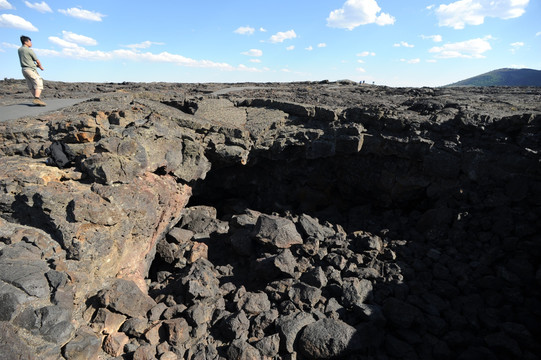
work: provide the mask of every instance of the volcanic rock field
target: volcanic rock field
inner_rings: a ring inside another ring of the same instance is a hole
[[[540,359],[541,347],[541,88],[392,88],[345,81],[287,83],[205,84],[144,83],[45,83],[44,98],[81,98],[80,104],[41,115],[0,122],[0,359],[158,359],[162,360],[273,359],[439,359]],[[0,107],[27,101],[28,91],[23,80],[0,80]]]

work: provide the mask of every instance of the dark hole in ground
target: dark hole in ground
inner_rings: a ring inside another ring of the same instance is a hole
[[[541,335],[538,325],[540,320],[539,261],[541,245],[538,240],[540,211],[539,179],[526,172],[510,171],[496,161],[489,161],[475,168],[475,178],[464,165],[479,154],[467,155],[452,164],[447,156],[430,160],[441,166],[437,172],[421,160],[404,157],[348,156],[311,160],[278,161],[261,159],[245,166],[223,167],[216,166],[207,174],[206,179],[193,185],[193,195],[188,206],[205,205],[217,209],[218,218],[226,220],[249,209],[268,214],[275,212],[282,216],[307,214],[319,219],[320,223],[339,224],[348,233],[361,230],[377,234],[388,244],[396,244],[394,266],[403,276],[401,284],[374,283],[373,302],[383,308],[389,322],[384,329],[388,340],[422,354],[428,339],[440,338],[445,349],[441,351],[452,359],[463,353],[466,357],[488,348],[492,354],[499,352],[503,358],[519,358],[523,354],[534,355],[539,348],[532,339]],[[264,290],[265,282],[255,274],[250,264],[253,259],[239,257],[227,244],[227,234],[197,239],[209,246],[209,260],[216,266],[231,266],[232,274],[219,279],[222,284],[229,281],[250,291]],[[422,319],[416,325],[404,328],[399,313],[394,319],[388,301],[390,297],[406,308],[411,305],[422,311]],[[326,297],[336,296],[335,287],[322,294]],[[163,264],[156,260],[152,270],[156,273]],[[518,335],[517,328],[527,336]],[[506,174],[495,178],[494,173]]]

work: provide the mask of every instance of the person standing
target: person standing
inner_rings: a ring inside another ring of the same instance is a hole
[[[41,100],[40,96],[43,89],[43,80],[37,71],[37,68],[44,70],[41,63],[31,48],[32,46],[32,42],[30,38],[24,35],[20,37],[22,45],[18,50],[18,53],[23,75],[25,78],[29,88],[34,96],[33,105],[46,106],[46,103]]]

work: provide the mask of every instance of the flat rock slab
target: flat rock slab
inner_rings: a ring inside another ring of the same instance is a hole
[[[26,101],[16,104],[0,106],[0,121],[12,120],[24,117],[31,117],[58,110],[63,108],[72,106],[88,99],[45,99],[47,106],[37,106],[33,105],[31,100]]]

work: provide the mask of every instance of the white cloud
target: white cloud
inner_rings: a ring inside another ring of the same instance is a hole
[[[456,29],[462,29],[467,25],[478,25],[483,24],[486,17],[490,17],[504,19],[509,19],[519,17],[524,14],[525,9],[530,0],[458,0],[447,5],[442,4],[434,10],[438,18],[440,26],[447,26]]]
[[[261,27],[260,27],[259,31],[262,32],[267,32],[267,30],[265,28]]]
[[[361,59],[358,59],[357,62],[360,63],[365,63],[365,61]]]
[[[25,30],[30,31],[38,31],[38,29],[31,23],[23,18],[16,15],[8,14],[0,14],[0,27],[9,28],[13,28]]]
[[[52,36],[48,38],[50,42],[63,48],[75,48],[79,47],[77,44],[60,38],[58,37]]]
[[[510,44],[510,45],[512,48],[510,49],[511,53],[513,53],[514,54],[517,50],[525,45],[524,42],[515,42]]]
[[[456,43],[448,43],[440,47],[434,47],[429,50],[430,53],[434,53],[437,58],[482,58],[486,57],[482,54],[487,51],[491,50],[491,44],[486,40],[491,38],[490,37],[478,38]]]
[[[52,36],[48,38],[52,43],[59,46],[63,48],[77,48],[81,45],[88,46],[92,46],[97,45],[97,41],[92,38],[66,31],[62,31],[63,35],[63,38]]]
[[[427,60],[426,61],[426,62],[431,63],[437,63],[437,60],[433,59],[429,59]]]
[[[404,41],[399,42],[401,43],[396,43],[392,46],[397,47],[403,47],[412,48],[415,46],[413,45],[412,45]]]
[[[58,57],[91,61],[112,61],[116,60],[146,62],[159,63],[168,63],[183,67],[210,68],[226,71],[260,72],[263,70],[243,65],[233,66],[227,63],[221,63],[208,60],[195,60],[178,54],[174,54],[167,52],[156,53],[146,52],[130,49],[119,49],[111,51],[107,51],[89,50],[83,47],[72,44],[64,40],[57,37],[52,37],[48,39],[55,43],[67,45],[60,51],[45,49],[33,49],[41,56]]]
[[[541,32],[537,32],[536,35],[537,36],[541,36]]]
[[[38,11],[42,13],[53,12],[51,8],[49,6],[45,1],[43,1],[40,3],[30,3],[29,1],[25,1],[25,5],[30,8]]]
[[[82,35],[76,34],[72,32],[66,31],[62,31],[63,37],[64,40],[81,45],[88,46],[93,46],[97,45],[97,41],[95,39]]]
[[[67,9],[59,9],[58,11],[63,14],[69,16],[80,19],[92,21],[96,21],[101,22],[104,15],[100,13],[93,11],[86,10],[78,8],[71,8]]]
[[[10,10],[15,8],[6,0],[0,0],[0,10]]]
[[[337,28],[343,28],[351,30],[359,26],[374,23],[378,25],[389,25],[394,24],[395,18],[387,13],[383,13],[375,0],[347,0],[344,4],[342,8],[332,11],[327,19],[327,26]]]
[[[288,51],[291,51],[295,49],[295,46],[293,45],[289,46],[285,49]]]
[[[418,58],[414,58],[416,59],[408,59],[410,60],[404,59],[400,59],[401,62],[405,62],[409,64],[416,64],[420,62],[421,60]]]
[[[245,27],[240,27],[235,30],[234,33],[240,34],[243,35],[250,35],[254,33],[255,31],[255,29],[251,27],[247,26],[243,26]]]
[[[296,38],[297,36],[294,30],[289,30],[285,32],[279,32],[274,35],[272,35],[269,41],[272,43],[281,43],[286,40]]]
[[[430,36],[421,35],[421,38],[426,39],[430,39],[435,42],[441,42],[442,40],[442,36],[440,35],[428,35]]]
[[[314,50],[313,49],[313,47],[311,46],[309,46],[305,48],[305,50],[310,51]]]
[[[323,48],[327,46],[327,44],[325,43],[320,43],[316,46],[319,48]]]
[[[255,73],[256,72],[261,72],[265,71],[257,68],[249,67],[248,67],[242,64],[241,64],[236,68],[229,69],[230,71],[234,71],[234,70],[238,71],[249,72]]]
[[[145,49],[150,47],[153,45],[164,45],[164,43],[148,41],[143,41],[143,42],[135,44],[126,45],[124,46],[133,50],[133,51],[137,51],[139,49]]]
[[[375,52],[363,51],[365,52],[362,52],[358,54],[356,55],[360,57],[374,56],[376,55]]]
[[[8,48],[16,49],[20,47],[20,43],[19,45],[11,43],[3,42],[2,45],[3,47]]]
[[[360,67],[359,67],[355,69],[359,72],[365,73],[366,71],[364,68]]]
[[[263,54],[262,50],[256,49],[251,49],[248,51],[242,52],[241,54],[248,56],[257,57],[261,57]]]
[[[36,53],[41,57],[42,56],[52,56],[50,57],[56,56],[60,56],[61,54],[61,52],[55,50],[45,49],[33,48]]]
[[[71,48],[63,48],[61,52],[57,53],[58,56],[83,60],[101,61],[112,60],[119,60],[141,61],[161,63],[172,63],[180,66],[204,68],[215,68],[223,70],[234,70],[236,68],[226,63],[219,63],[208,60],[197,60],[189,58],[176,54],[172,54],[168,52],[154,53],[146,52],[144,53],[129,49],[119,49],[107,52],[101,51],[96,51],[88,50],[82,47],[73,47]]]
[[[251,59],[248,61],[255,63],[261,63],[261,60],[259,59]]]

